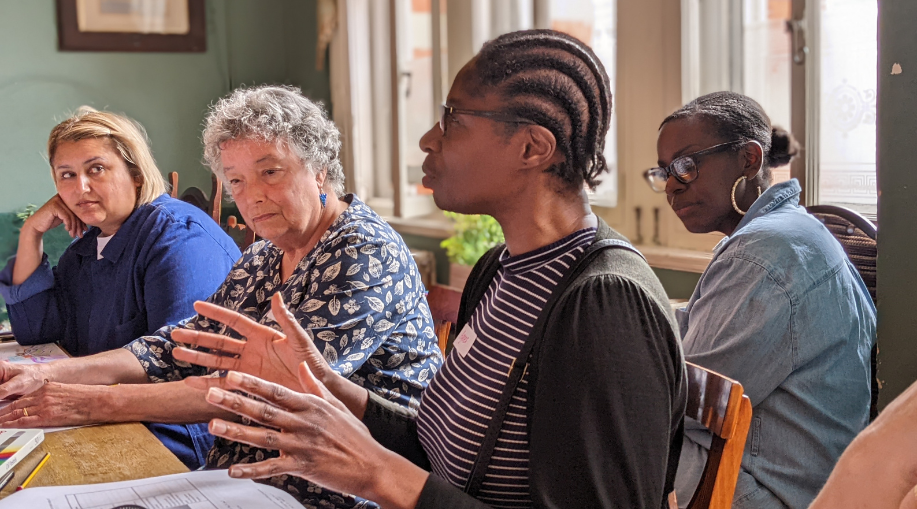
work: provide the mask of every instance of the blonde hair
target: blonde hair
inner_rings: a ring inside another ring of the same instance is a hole
[[[166,182],[156,164],[151,152],[149,141],[145,129],[137,122],[124,116],[105,111],[99,111],[87,106],[82,106],[70,117],[53,128],[48,138],[48,160],[52,167],[52,178],[57,179],[53,170],[53,159],[57,148],[62,143],[94,138],[104,138],[109,140],[125,162],[132,178],[140,181],[137,206],[148,204],[166,192]]]

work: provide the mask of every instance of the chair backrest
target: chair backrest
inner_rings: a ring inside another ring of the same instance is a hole
[[[173,198],[177,198],[192,204],[200,208],[210,215],[218,225],[221,221],[222,182],[215,175],[211,174],[212,186],[210,198],[206,198],[201,190],[195,187],[191,187],[185,190],[179,198],[178,191],[178,173],[173,171],[168,174],[168,179],[171,187],[169,195]]]
[[[428,292],[427,298],[434,324],[434,331],[437,336],[440,349],[445,356],[447,350],[450,333],[454,325],[458,320],[458,313],[461,299],[462,291],[458,289],[442,285],[432,285]]]
[[[827,205],[807,206],[808,212],[820,220],[841,244],[851,262],[856,268],[864,282],[874,303],[876,303],[876,270],[877,248],[877,228],[871,221],[854,211],[843,207]],[[881,384],[877,378],[877,364],[878,342],[871,352],[871,392],[870,421],[878,415],[878,402],[879,388]]]
[[[699,484],[692,499],[687,507],[691,509],[727,509],[731,507],[752,415],[751,403],[740,383],[692,363],[687,363],[688,397],[686,416],[694,419],[709,429],[713,436],[707,461]]]

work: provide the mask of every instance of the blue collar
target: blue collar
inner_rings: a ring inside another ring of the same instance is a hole
[[[801,187],[796,179],[794,178],[787,181],[776,184],[767,189],[750,207],[734,231],[733,235],[746,225],[753,220],[766,214],[786,203],[793,205],[798,205],[801,192]]]
[[[117,263],[131,238],[134,230],[138,228],[145,219],[148,214],[137,214],[138,210],[144,206],[140,206],[131,213],[102,251],[103,259],[107,260],[112,263]],[[97,227],[90,227],[83,237],[73,242],[71,249],[77,254],[83,257],[97,258],[97,239],[102,231]],[[167,199],[167,195],[163,194],[151,203],[151,205],[158,205]]]

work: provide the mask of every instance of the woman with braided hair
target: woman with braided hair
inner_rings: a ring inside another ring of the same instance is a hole
[[[591,50],[576,39],[547,29],[510,33],[490,42],[457,75],[438,123],[419,142],[426,153],[424,181],[441,209],[494,216],[503,227],[507,243],[488,252],[475,267],[463,293],[455,347],[422,396],[417,418],[339,377],[318,382],[312,372],[325,372],[321,356],[293,320],[282,320],[285,334],[310,352],[299,366],[304,395],[236,371],[213,383],[207,398],[212,404],[269,426],[261,429],[217,419],[210,422],[212,434],[281,451],[281,458],[230,467],[230,476],[256,478],[283,473],[303,477],[321,485],[376,501],[383,507],[594,507],[663,508],[673,487],[686,395],[684,364],[673,318],[663,289],[640,254],[590,210],[585,186],[594,186],[607,167],[602,154],[612,103],[607,73]],[[211,318],[231,324],[232,311],[220,311]],[[260,398],[245,398],[236,389]]]

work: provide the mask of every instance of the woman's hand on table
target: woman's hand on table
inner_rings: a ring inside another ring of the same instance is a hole
[[[86,229],[86,225],[82,222],[76,214],[68,208],[59,195],[55,195],[27,219],[22,228],[25,231],[32,231],[38,235],[42,235],[60,224],[64,224],[67,231],[72,238],[80,237]]]
[[[103,414],[108,406],[102,396],[107,386],[50,383],[12,402],[0,411],[0,428],[25,428],[71,426],[93,424],[105,420]]]
[[[28,394],[39,389],[47,383],[49,378],[42,370],[41,365],[30,365],[16,364],[5,361],[0,361],[0,399],[5,399]]]
[[[305,362],[298,369],[302,393],[243,373],[231,372],[219,382],[222,387],[211,387],[206,396],[208,403],[271,428],[253,427],[217,419],[210,421],[210,432],[215,435],[257,447],[281,451],[280,457],[251,464],[236,464],[229,468],[230,477],[258,479],[286,474],[302,477],[332,490],[353,494],[376,501],[386,507],[414,507],[429,474],[376,442],[364,424],[315,377]],[[231,392],[234,389],[258,397],[261,401]]]
[[[273,294],[271,303],[274,319],[282,327],[283,333],[258,323],[243,315],[210,303],[202,302],[195,303],[195,309],[200,315],[225,324],[246,338],[245,342],[222,335],[182,329],[172,331],[172,337],[175,341],[209,349],[210,353],[180,347],[173,350],[173,355],[178,360],[214,369],[239,371],[276,383],[297,391],[301,388],[298,372],[300,363],[305,362],[313,375],[327,387],[354,412],[361,416],[368,396],[366,391],[335,373],[328,364],[309,335],[300,325],[284,304],[280,292]],[[207,378],[193,378],[186,382],[193,387],[203,389],[220,384],[219,379]]]

